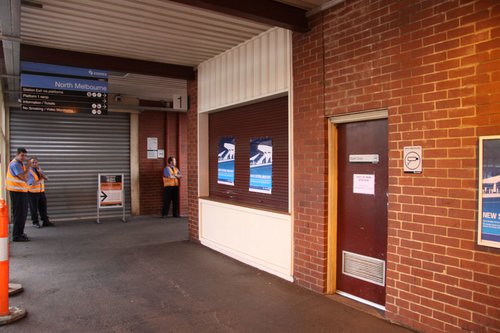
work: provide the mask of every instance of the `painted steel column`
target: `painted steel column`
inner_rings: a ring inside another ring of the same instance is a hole
[[[139,141],[139,113],[131,113],[130,116],[130,175],[131,197],[131,215],[136,216],[140,215],[140,178],[139,166],[140,162]]]

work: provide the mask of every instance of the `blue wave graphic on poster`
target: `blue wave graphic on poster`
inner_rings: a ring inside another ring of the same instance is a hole
[[[235,139],[231,137],[224,137],[219,140],[218,151],[218,183],[228,185],[234,186],[235,162]]]
[[[261,138],[259,139],[252,139],[250,142],[250,178],[249,191],[270,194],[272,193],[272,139],[268,138]]]

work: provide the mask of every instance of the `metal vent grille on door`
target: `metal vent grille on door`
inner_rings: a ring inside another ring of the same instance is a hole
[[[373,283],[381,286],[385,286],[385,261],[378,259],[346,251],[342,251],[342,273],[349,276],[365,281]]]
[[[14,110],[10,114],[10,143],[11,157],[15,155],[17,147],[25,147],[28,151],[28,156],[38,156],[42,167],[45,171],[50,180],[46,183],[46,194],[48,202],[48,212],[50,219],[56,221],[60,220],[91,219],[96,218],[98,173],[108,173],[125,174],[125,198],[126,214],[130,214],[130,114],[111,113],[107,115],[98,117],[85,114],[69,114],[33,112]],[[122,211],[119,209],[101,210],[101,217],[121,217]]]

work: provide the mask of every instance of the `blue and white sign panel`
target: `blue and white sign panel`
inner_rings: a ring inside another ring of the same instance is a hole
[[[250,180],[249,191],[270,194],[272,193],[272,151],[273,147],[271,138],[258,138],[250,140]]]
[[[478,239],[478,244],[488,246],[500,248],[500,136],[488,136],[479,138],[480,163],[479,167],[480,179],[479,194]]]
[[[218,150],[218,184],[221,184],[234,186],[235,172],[235,139],[232,137],[224,137],[219,139]]]
[[[22,109],[26,111],[56,112],[71,113],[91,113],[97,115],[106,114],[108,107],[107,101],[108,91],[107,72],[100,70],[26,62],[21,63],[22,72],[21,76],[22,104]]]
[[[24,87],[40,88],[52,90],[52,89],[65,90],[89,92],[95,92],[108,93],[108,86],[107,82],[103,81],[92,80],[73,78],[69,78],[53,76],[47,76],[27,74],[21,74],[21,86]]]
[[[75,67],[58,65],[37,63],[31,62],[27,62],[23,61],[21,64],[21,71],[23,72],[38,73],[47,74],[47,73],[65,76],[83,77],[87,77],[97,79],[107,79],[109,74],[105,71],[96,69],[91,69]]]

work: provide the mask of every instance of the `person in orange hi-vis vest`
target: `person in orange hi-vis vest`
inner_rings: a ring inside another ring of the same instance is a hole
[[[42,226],[45,227],[54,226],[54,223],[50,222],[47,213],[47,202],[45,194],[45,180],[48,180],[48,178],[44,173],[40,167],[38,161],[37,157],[31,157],[31,163],[32,167],[31,168],[28,179],[28,185],[30,186],[28,194],[30,211],[33,225],[37,228],[40,228],[41,226],[39,222],[39,212],[42,222],[43,222]]]
[[[171,201],[173,205],[172,209],[172,213],[173,217],[179,217],[179,181],[182,177],[182,176],[179,170],[176,166],[176,159],[173,157],[169,157],[167,161],[168,165],[164,168],[163,173],[163,179],[164,193],[162,213],[162,218],[166,218],[169,212]]]
[[[31,166],[31,162],[28,160],[26,166],[24,163],[27,153],[26,149],[19,147],[15,157],[10,163],[7,170],[6,181],[6,189],[10,192],[13,220],[14,218],[13,237],[13,242],[26,242],[30,240],[24,232],[24,230],[28,209],[28,194],[29,186],[27,182]]]

